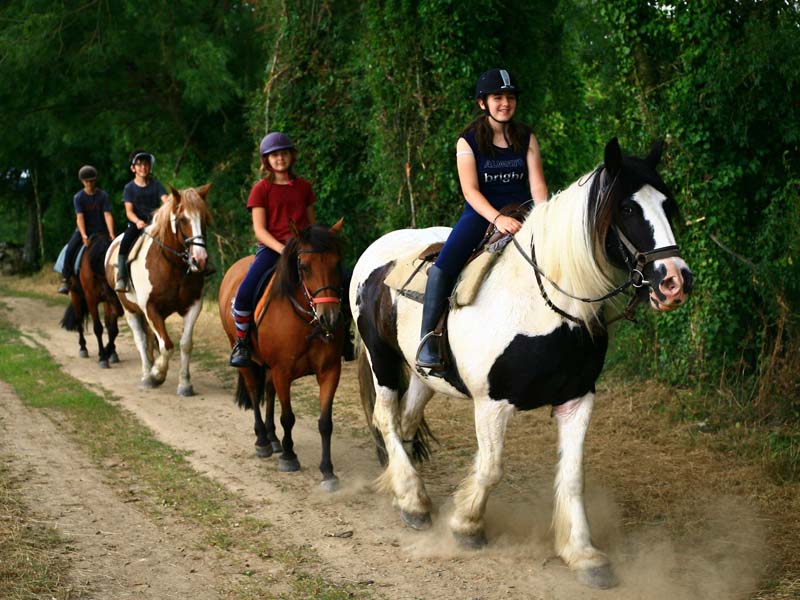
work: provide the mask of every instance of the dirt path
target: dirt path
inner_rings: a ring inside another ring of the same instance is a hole
[[[164,442],[187,453],[192,466],[259,507],[256,516],[273,522],[272,534],[300,546],[311,546],[323,561],[322,575],[330,581],[369,584],[377,595],[395,599],[438,598],[494,600],[512,598],[541,599],[615,598],[682,599],[747,597],[763,567],[762,549],[765,538],[754,506],[741,499],[709,498],[706,506],[699,506],[690,526],[703,531],[688,548],[673,541],[665,530],[651,527],[623,534],[625,513],[615,501],[613,492],[590,474],[587,495],[595,540],[610,552],[622,582],[613,592],[592,591],[577,584],[568,570],[552,555],[549,527],[555,435],[545,413],[531,419],[527,436],[548,459],[525,465],[524,477],[519,477],[520,457],[510,460],[509,476],[492,498],[487,517],[488,549],[466,553],[455,546],[444,526],[451,492],[466,472],[474,449],[474,436],[466,429],[462,443],[449,443],[446,463],[436,456],[423,475],[437,510],[431,532],[414,533],[404,530],[388,498],[371,493],[368,485],[380,472],[360,415],[352,363],[346,365],[336,403],[333,459],[343,488],[333,495],[318,491],[319,440],[314,412],[301,409],[295,436],[302,472],[278,474],[274,459],[257,459],[253,453],[252,415],[234,407],[229,381],[221,381],[216,369],[193,369],[193,383],[198,396],[184,399],[176,396],[178,356],[174,356],[167,382],[159,390],[139,391],[139,362],[126,326],[118,344],[121,363],[100,371],[94,359],[77,358],[77,336],[57,327],[63,309],[25,298],[6,298],[12,320],[36,339],[46,339],[49,351],[67,372],[94,388],[110,391]],[[115,598],[206,598],[228,574],[195,567],[204,558],[189,556],[178,523],[168,534],[107,489],[88,463],[54,427],[47,431],[48,446],[37,445],[45,420],[22,406],[2,387],[0,421],[21,470],[32,473],[28,482],[31,498],[51,497],[52,505],[43,507],[58,525],[77,539],[74,566],[79,578],[113,577]],[[212,312],[198,323],[210,348],[225,348]],[[737,515],[737,537],[729,548],[730,523],[713,518],[719,510]],[[71,481],[80,481],[80,500],[70,502],[65,495]],[[119,535],[114,525],[122,520],[135,535]],[[451,424],[446,419],[434,424],[434,432]],[[25,315],[37,314],[36,323],[24,322]],[[94,339],[89,339],[90,354],[94,355]],[[156,562],[160,571],[147,570]]]

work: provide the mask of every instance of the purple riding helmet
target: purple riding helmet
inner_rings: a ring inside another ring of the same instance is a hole
[[[266,135],[262,140],[260,144],[260,153],[262,157],[276,151],[286,149],[294,149],[294,145],[291,139],[286,134],[279,132],[273,132]]]

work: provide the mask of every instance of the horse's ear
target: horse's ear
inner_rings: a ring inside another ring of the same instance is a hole
[[[330,228],[330,232],[338,235],[343,225],[343,217],[342,217]]]
[[[664,146],[664,140],[656,140],[653,144],[648,155],[645,159],[645,161],[650,167],[654,169],[660,161],[662,154]]]
[[[290,219],[289,224],[289,226],[292,237],[299,239],[300,237],[300,233],[294,221]]]
[[[209,183],[203,186],[195,188],[196,191],[205,201],[208,193],[212,186],[212,185],[213,184]]]
[[[181,199],[180,192],[175,188],[172,185],[168,185],[170,192],[170,193],[174,200],[177,205],[178,202],[179,204]]]
[[[605,148],[604,159],[604,166],[609,175],[613,177],[620,173],[622,166],[622,152],[617,137],[613,137],[607,144]]]

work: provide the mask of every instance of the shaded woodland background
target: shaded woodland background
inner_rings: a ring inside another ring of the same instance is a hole
[[[700,391],[680,406],[681,415],[720,427],[743,423],[764,428],[764,451],[777,458],[777,478],[800,478],[800,329],[800,4],[792,0],[694,0],[686,2],[562,0],[296,1],[175,0],[168,3],[127,0],[56,1],[9,0],[0,7],[0,240],[23,246],[24,268],[33,271],[52,262],[75,226],[71,198],[80,187],[76,171],[87,162],[100,169],[99,184],[113,199],[118,232],[124,225],[120,191],[128,180],[127,155],[137,147],[156,154],[155,177],[178,188],[213,182],[211,254],[219,270],[209,287],[213,292],[225,268],[254,248],[245,198],[258,177],[257,143],[267,130],[282,130],[298,143],[298,172],[314,183],[319,221],[332,223],[344,214],[350,264],[380,234],[396,228],[452,224],[462,208],[453,156],[456,136],[474,114],[473,82],[485,69],[502,66],[512,71],[524,89],[518,116],[533,126],[542,147],[549,189],[559,190],[601,162],[604,143],[615,135],[630,154],[644,154],[655,138],[669,142],[661,170],[682,208],[679,243],[696,276],[696,292],[686,309],[656,318],[642,311],[637,326],[619,326],[610,362],[634,377],[657,378]]]

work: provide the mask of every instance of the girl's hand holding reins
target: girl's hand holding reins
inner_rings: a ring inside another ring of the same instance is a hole
[[[495,219],[493,223],[496,229],[503,234],[516,234],[521,228],[521,223],[512,217],[499,214]]]

